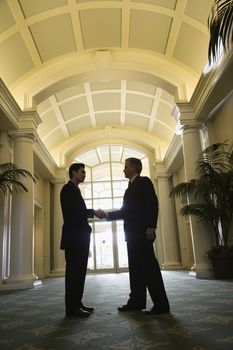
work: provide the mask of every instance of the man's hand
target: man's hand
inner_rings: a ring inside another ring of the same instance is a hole
[[[145,233],[147,239],[151,241],[154,241],[155,239],[155,229],[153,228],[147,228],[147,229]]]
[[[96,210],[94,212],[96,217],[100,219],[104,219],[105,218],[106,220],[107,216],[106,213],[101,209]]]

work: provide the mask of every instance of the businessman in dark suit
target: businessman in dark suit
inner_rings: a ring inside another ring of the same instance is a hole
[[[75,163],[69,167],[69,174],[70,180],[63,187],[60,194],[60,199],[63,217],[63,221],[61,244],[61,249],[65,251],[66,268],[65,273],[65,297],[66,317],[87,317],[95,310],[91,307],[87,307],[82,303],[89,251],[91,227],[88,223],[88,218],[96,216],[101,218],[101,210],[87,209],[79,188],[78,189],[78,184],[84,181],[85,177],[85,164]]]
[[[127,311],[138,311],[146,308],[146,296],[147,288],[154,305],[152,309],[146,312],[146,314],[153,315],[170,312],[169,302],[166,293],[159,265],[154,253],[153,243],[155,239],[155,233],[158,215],[158,202],[152,182],[149,178],[140,176],[142,169],[142,164],[140,160],[136,158],[128,158],[125,163],[124,173],[125,177],[129,179],[129,186],[125,192],[121,209],[106,214],[108,220],[124,219],[124,228],[127,245],[129,267],[130,291],[128,303],[117,309],[122,312]]]

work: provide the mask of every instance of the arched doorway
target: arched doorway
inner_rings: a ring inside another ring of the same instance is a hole
[[[74,158],[74,162],[83,162],[86,167],[86,178],[84,183],[80,184],[80,188],[88,208],[111,210],[116,209],[121,207],[124,193],[128,183],[128,179],[126,179],[123,172],[125,159],[132,157],[140,158],[143,164],[143,175],[149,176],[149,164],[147,155],[141,151],[125,145],[107,144],[90,149],[78,155]],[[107,271],[111,272],[122,271],[128,268],[126,246],[124,238],[123,225],[123,221],[111,222],[101,221],[95,218],[91,223],[93,227],[89,260],[88,265],[88,269],[92,271]]]

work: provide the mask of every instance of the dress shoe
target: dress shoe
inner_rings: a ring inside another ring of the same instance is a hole
[[[118,311],[120,312],[135,311],[140,311],[144,308],[142,307],[140,307],[132,305],[127,304],[125,305],[121,306],[123,307],[118,307]]]
[[[163,314],[170,313],[170,309],[169,308],[165,308],[161,309],[153,307],[151,310],[147,311],[145,311],[145,314],[150,315],[158,315]]]
[[[79,308],[71,312],[67,312],[66,315],[66,317],[88,317],[90,316],[90,312],[83,310],[85,309]]]
[[[91,313],[95,310],[94,309],[93,307],[88,307],[82,304],[81,307],[83,310],[88,312]]]

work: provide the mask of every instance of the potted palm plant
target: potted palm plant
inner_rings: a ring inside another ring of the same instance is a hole
[[[181,208],[180,212],[182,216],[187,216],[192,215],[205,222],[211,227],[215,240],[215,245],[207,254],[212,263],[216,277],[221,278],[233,278],[233,247],[229,245],[230,228],[233,216],[233,153],[226,150],[228,144],[226,142],[213,144],[202,151],[196,164],[196,170],[198,177],[187,182],[180,183],[172,189],[171,196],[186,196],[188,199],[193,198],[192,202],[185,205]],[[227,268],[220,267],[220,271],[217,266],[227,260]]]
[[[219,55],[219,49],[221,44],[225,52],[232,48],[233,40],[233,0],[215,0],[213,4],[211,12],[208,19],[208,26],[210,34],[210,37],[208,51],[208,56],[209,62],[217,60]]]
[[[8,192],[12,193],[12,189],[19,190],[27,191],[27,190],[26,186],[20,181],[21,176],[22,177],[34,180],[34,178],[32,175],[28,170],[19,168],[15,165],[14,164],[9,162],[9,163],[0,164],[0,190],[5,194],[7,194]]]

